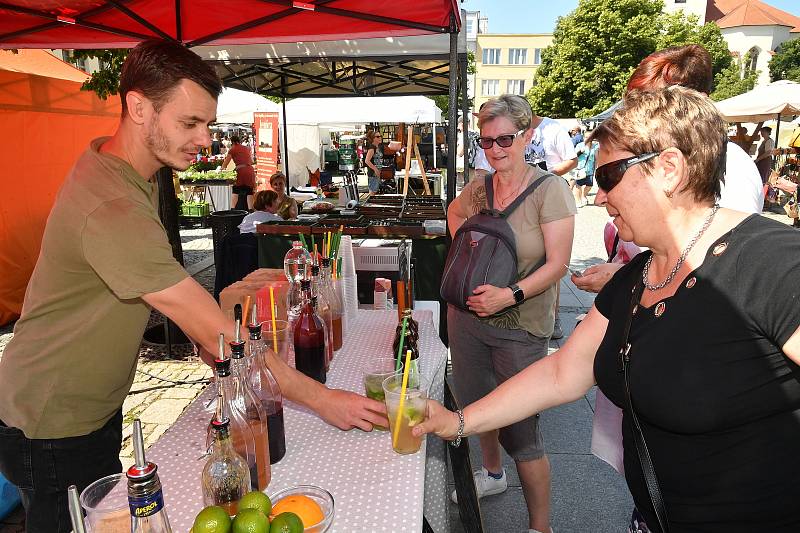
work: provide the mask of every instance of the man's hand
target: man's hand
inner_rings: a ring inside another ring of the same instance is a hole
[[[490,316],[512,305],[514,305],[515,301],[512,290],[508,287],[500,288],[490,285],[482,285],[473,290],[473,295],[467,299],[467,304],[471,311],[475,312],[478,316],[483,317]]]
[[[605,263],[591,266],[584,271],[582,276],[578,277],[573,274],[570,279],[579,289],[590,292],[598,293],[620,268],[622,268],[624,265],[616,263]]]
[[[349,391],[326,388],[323,393],[318,411],[319,416],[328,423],[342,430],[349,430],[356,427],[365,431],[371,431],[374,425],[388,426],[385,404]]]

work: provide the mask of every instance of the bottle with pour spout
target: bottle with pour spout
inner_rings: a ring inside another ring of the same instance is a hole
[[[157,474],[157,465],[151,462],[146,461],[140,421],[136,419],[134,423],[133,437],[135,464],[130,467],[126,474],[128,481],[128,501],[131,514],[131,533],[172,533],[165,506],[160,480]]]

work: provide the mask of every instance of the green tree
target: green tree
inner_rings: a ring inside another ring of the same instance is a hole
[[[552,45],[543,52],[542,64],[537,72],[535,83],[526,96],[537,114],[561,117],[587,117],[601,112],[621,98],[631,74],[642,59],[651,53],[662,48],[692,44],[702,44],[712,56],[714,75],[722,72],[731,65],[730,53],[718,27],[712,23],[700,26],[696,17],[681,13],[667,14],[662,12],[663,4],[662,0],[580,0],[578,7],[570,14],[558,20]]]
[[[84,82],[81,87],[82,90],[93,91],[103,100],[107,99],[111,95],[117,95],[119,88],[119,82],[122,66],[128,54],[129,49],[88,49],[86,50],[74,50],[72,56],[75,59],[84,59],[97,58],[100,62],[100,70],[92,74],[89,79]]]
[[[449,95],[436,95],[434,96],[429,96],[436,104],[442,112],[442,116],[444,117],[448,116],[449,106]],[[470,75],[474,75],[477,71],[475,63],[475,58],[473,52],[469,51],[467,53],[467,73]],[[457,106],[459,110],[462,108],[462,97],[460,87],[457,93]],[[474,98],[468,98],[467,103],[467,108],[472,110]]]
[[[754,88],[760,73],[758,70],[748,70],[742,74],[742,64],[750,64],[751,55],[748,51],[743,62],[731,61],[730,65],[715,77],[715,88],[710,97],[717,102],[749,91]]]
[[[800,82],[800,39],[795,39],[781,44],[780,49],[772,58],[769,63],[770,77],[771,81],[775,81],[785,79]]]

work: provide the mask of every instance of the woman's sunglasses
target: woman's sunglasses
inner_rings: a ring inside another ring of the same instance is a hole
[[[513,134],[502,135],[495,138],[487,137],[478,137],[476,140],[477,145],[481,148],[485,150],[491,149],[494,143],[503,148],[507,148],[512,145],[516,137],[517,137],[527,131],[523,129]]]
[[[627,158],[613,161],[605,164],[599,167],[595,170],[595,176],[599,188],[608,193],[620,182],[627,171],[631,167],[657,157],[661,152],[650,152]]]

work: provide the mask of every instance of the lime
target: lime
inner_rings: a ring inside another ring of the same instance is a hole
[[[216,506],[209,506],[202,509],[195,519],[192,528],[193,533],[228,533],[231,529],[231,520],[228,514],[222,507]]]
[[[424,420],[424,413],[422,410],[411,407],[407,407],[405,410],[405,415],[408,420],[408,426],[413,427],[423,422]]]
[[[270,498],[265,494],[259,491],[251,491],[243,496],[238,503],[238,510],[247,509],[256,509],[262,512],[266,516],[270,515],[272,508],[272,504]]]
[[[289,512],[285,512],[278,515],[272,520],[269,533],[303,533],[304,529],[303,523],[296,513]]]
[[[269,521],[265,515],[256,509],[248,508],[250,509],[240,509],[237,514],[232,523],[232,533],[270,533],[270,528]]]

